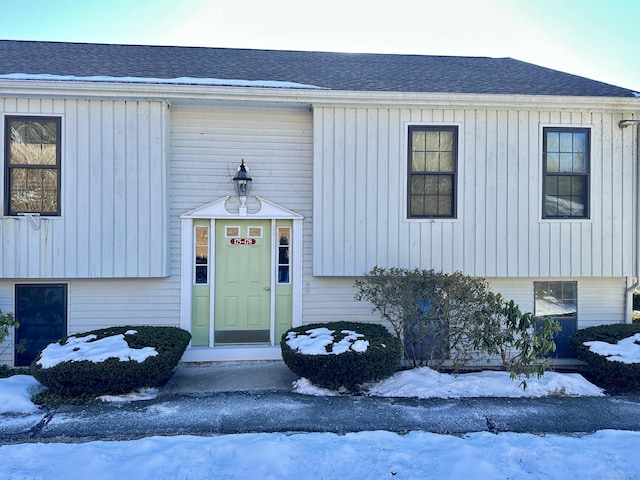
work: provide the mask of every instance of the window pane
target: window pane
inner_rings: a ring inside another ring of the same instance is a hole
[[[437,176],[427,176],[425,179],[425,193],[431,195],[435,195],[439,193],[439,177]]]
[[[427,170],[425,152],[414,152],[412,155],[412,172],[425,172]]]
[[[421,131],[414,131],[412,135],[412,147],[413,151],[424,151],[425,149],[425,132]]]
[[[549,316],[558,317],[575,316],[577,312],[577,282],[535,282],[534,286],[535,294],[535,314],[538,316]]]
[[[454,172],[454,165],[453,156],[450,150],[449,152],[442,152],[440,155],[440,165],[439,172]]]
[[[425,191],[425,176],[419,175],[420,176],[416,175],[411,177],[411,191],[410,193],[413,195],[418,194],[423,194]]]
[[[426,136],[426,146],[425,148],[427,151],[436,152],[440,150],[440,136],[438,131],[429,131],[425,132]]]
[[[567,172],[569,173],[573,171],[573,155],[570,153],[561,153],[559,156],[559,172]]]
[[[582,132],[575,132],[573,140],[573,151],[577,153],[587,153],[587,137],[586,133]]]
[[[421,195],[411,195],[410,214],[413,216],[420,216],[424,215],[424,197]]]
[[[57,170],[53,169],[33,169],[11,168],[11,176],[10,209],[12,213],[52,213],[57,212],[58,208],[57,202],[58,200]]]
[[[573,152],[573,133],[569,132],[560,132],[560,139],[559,152]]]
[[[580,153],[575,153],[573,159],[573,172],[578,173],[587,173],[587,166],[586,157],[584,154]]]
[[[438,194],[450,196],[453,192],[452,178],[448,176],[440,176],[438,179]]]
[[[423,215],[438,215],[438,196],[427,196],[424,200],[424,210]]]
[[[48,121],[17,121],[13,120],[11,124],[10,159],[10,165],[56,165],[57,161],[56,142],[57,138],[56,133],[56,122]]]
[[[428,152],[426,155],[427,162],[426,163],[426,171],[432,172],[436,172],[439,171],[440,167],[440,161],[439,154],[436,152]]]
[[[560,136],[558,132],[547,132],[547,151],[550,152],[559,152],[559,146],[560,142],[559,138]]]
[[[207,264],[208,262],[208,247],[204,246],[199,246],[197,247],[196,248],[196,264]]]
[[[453,148],[454,141],[453,140],[453,132],[449,131],[440,131],[440,144],[438,150],[444,152],[451,152]]]
[[[195,241],[196,245],[205,245],[205,246],[209,244],[208,237],[209,232],[209,228],[205,226],[201,226],[203,227],[196,227],[196,237]]]
[[[208,282],[208,267],[206,266],[196,266],[195,273],[195,283],[198,284],[207,284]]]
[[[558,172],[559,170],[559,157],[557,153],[549,153],[547,156],[547,172]]]
[[[451,215],[452,213],[452,201],[451,196],[439,196],[438,214],[444,216]]]

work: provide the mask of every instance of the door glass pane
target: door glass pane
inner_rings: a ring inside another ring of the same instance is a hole
[[[291,229],[288,227],[278,227],[278,275],[277,282],[280,284],[289,284],[291,280],[290,275],[290,253]]]
[[[194,244],[195,256],[194,283],[199,284],[208,284],[208,275],[209,271],[208,267],[209,255],[209,226],[195,226]]]

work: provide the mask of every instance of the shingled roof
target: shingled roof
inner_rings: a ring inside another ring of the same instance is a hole
[[[90,77],[132,77],[154,79],[172,79],[184,77],[204,79],[293,82],[334,90],[360,91],[501,94],[612,97],[633,97],[638,95],[631,90],[508,58],[469,57],[381,54],[362,54],[214,48],[74,43],[0,40],[0,75],[21,74]]]

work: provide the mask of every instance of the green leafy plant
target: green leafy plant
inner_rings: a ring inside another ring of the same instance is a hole
[[[541,377],[550,365],[550,358],[546,356],[557,348],[552,338],[561,328],[559,322],[549,317],[538,318],[532,312],[523,313],[513,300],[507,301],[499,294],[492,294],[488,297],[487,308],[484,314],[478,317],[482,323],[475,332],[474,348],[489,355],[499,355],[503,368],[510,373],[512,379],[523,374],[527,379],[534,374]],[[522,380],[522,385],[526,389],[526,380]]]
[[[16,329],[20,327],[20,323],[16,321],[14,316],[12,313],[8,312],[5,313],[0,310],[0,346],[4,343],[10,332],[10,328]],[[7,349],[11,347],[15,347],[15,350],[19,353],[25,352],[24,339],[17,343],[9,344],[5,345],[0,351],[0,355],[4,353]]]
[[[120,326],[82,333],[61,339],[58,345],[66,345],[71,337],[82,338],[92,334],[96,337],[86,342],[88,343],[122,334],[130,349],[155,348],[157,355],[148,357],[140,362],[133,360],[122,361],[118,358],[112,357],[100,362],[85,360],[76,361],[66,360],[46,368],[40,363],[42,352],[35,358],[30,367],[32,375],[48,389],[42,396],[69,398],[77,397],[86,398],[109,394],[123,394],[146,387],[159,387],[168,381],[181,358],[191,338],[190,332],[174,327],[143,326]],[[136,333],[124,334],[131,331]]]
[[[381,325],[339,321],[339,322],[316,323],[290,329],[282,336],[281,343],[282,357],[288,368],[299,376],[307,379],[317,386],[332,389],[343,387],[352,391],[357,391],[363,383],[375,381],[389,377],[399,368],[402,355],[400,341]],[[334,340],[326,345],[326,351],[319,354],[304,353],[289,345],[290,341],[301,335],[306,336],[317,329],[325,329],[330,332]],[[348,350],[338,354],[331,353],[343,339],[354,332],[358,340],[369,343],[365,350],[360,351]]]
[[[440,370],[448,361],[456,371],[463,367],[476,356],[473,346],[473,339],[480,325],[479,318],[486,313],[486,306],[490,293],[487,282],[483,279],[464,275],[459,272],[448,274],[431,270],[388,268],[375,267],[362,278],[355,281],[356,292],[355,299],[359,301],[369,301],[377,312],[387,321],[402,344],[405,361],[415,367],[424,365]]]

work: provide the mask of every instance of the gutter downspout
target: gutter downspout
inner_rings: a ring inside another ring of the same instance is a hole
[[[635,263],[635,272],[632,285],[628,286],[626,290],[626,303],[625,308],[624,323],[633,323],[633,294],[636,289],[640,288],[640,134],[640,120],[621,120],[618,127],[622,129],[628,126],[636,125],[636,137],[635,152],[636,160],[636,196],[635,200],[636,216],[636,233],[634,245]]]

